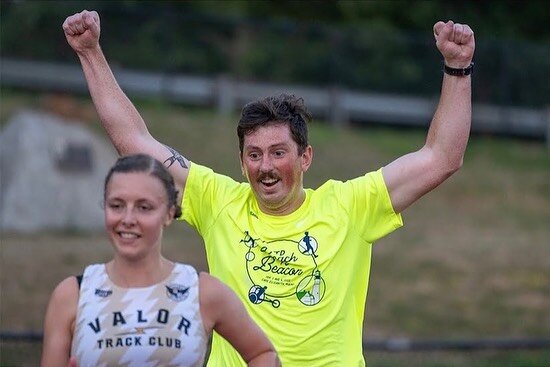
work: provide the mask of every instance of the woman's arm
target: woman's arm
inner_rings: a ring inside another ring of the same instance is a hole
[[[52,367],[67,366],[69,362],[72,339],[77,310],[79,293],[77,281],[75,277],[69,277],[64,280],[56,287],[51,296],[47,309],[44,322],[44,332],[43,347],[41,361],[41,367]]]
[[[241,301],[232,290],[218,279],[206,273],[201,273],[199,277],[200,302],[201,312],[206,329],[209,333],[213,329],[231,344],[246,362],[249,367],[277,367],[281,366],[276,350],[265,334],[249,315]]]

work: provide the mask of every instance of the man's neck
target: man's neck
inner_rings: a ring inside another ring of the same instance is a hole
[[[273,207],[266,205],[262,204],[257,198],[259,207],[262,213],[269,215],[276,216],[283,216],[288,215],[294,212],[299,209],[306,199],[306,195],[305,191],[302,187],[295,197],[291,200],[288,201],[277,207]]]

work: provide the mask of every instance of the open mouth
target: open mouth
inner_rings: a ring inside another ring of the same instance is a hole
[[[260,183],[264,186],[268,187],[272,187],[273,186],[279,182],[279,180],[274,178],[268,178],[260,180]]]

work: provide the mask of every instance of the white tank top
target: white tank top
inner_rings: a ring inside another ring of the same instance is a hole
[[[79,367],[118,366],[137,366],[141,367],[166,366],[190,367],[203,365],[208,341],[200,313],[198,278],[196,270],[188,265],[176,264],[170,276],[163,281],[153,286],[141,288],[121,288],[112,283],[105,270],[105,264],[96,264],[86,267],[81,283],[77,314],[71,354],[77,358]]]

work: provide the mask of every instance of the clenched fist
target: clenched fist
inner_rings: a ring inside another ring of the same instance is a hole
[[[67,40],[69,44],[77,53],[81,53],[89,49],[99,47],[100,27],[100,21],[98,13],[95,11],[89,11],[85,10],[68,17],[67,17],[62,26]]]
[[[472,62],[475,46],[474,32],[472,30],[468,25],[456,23],[450,20],[446,23],[440,21],[435,24],[433,28],[436,45],[444,58],[446,65],[453,68],[466,68]]]

